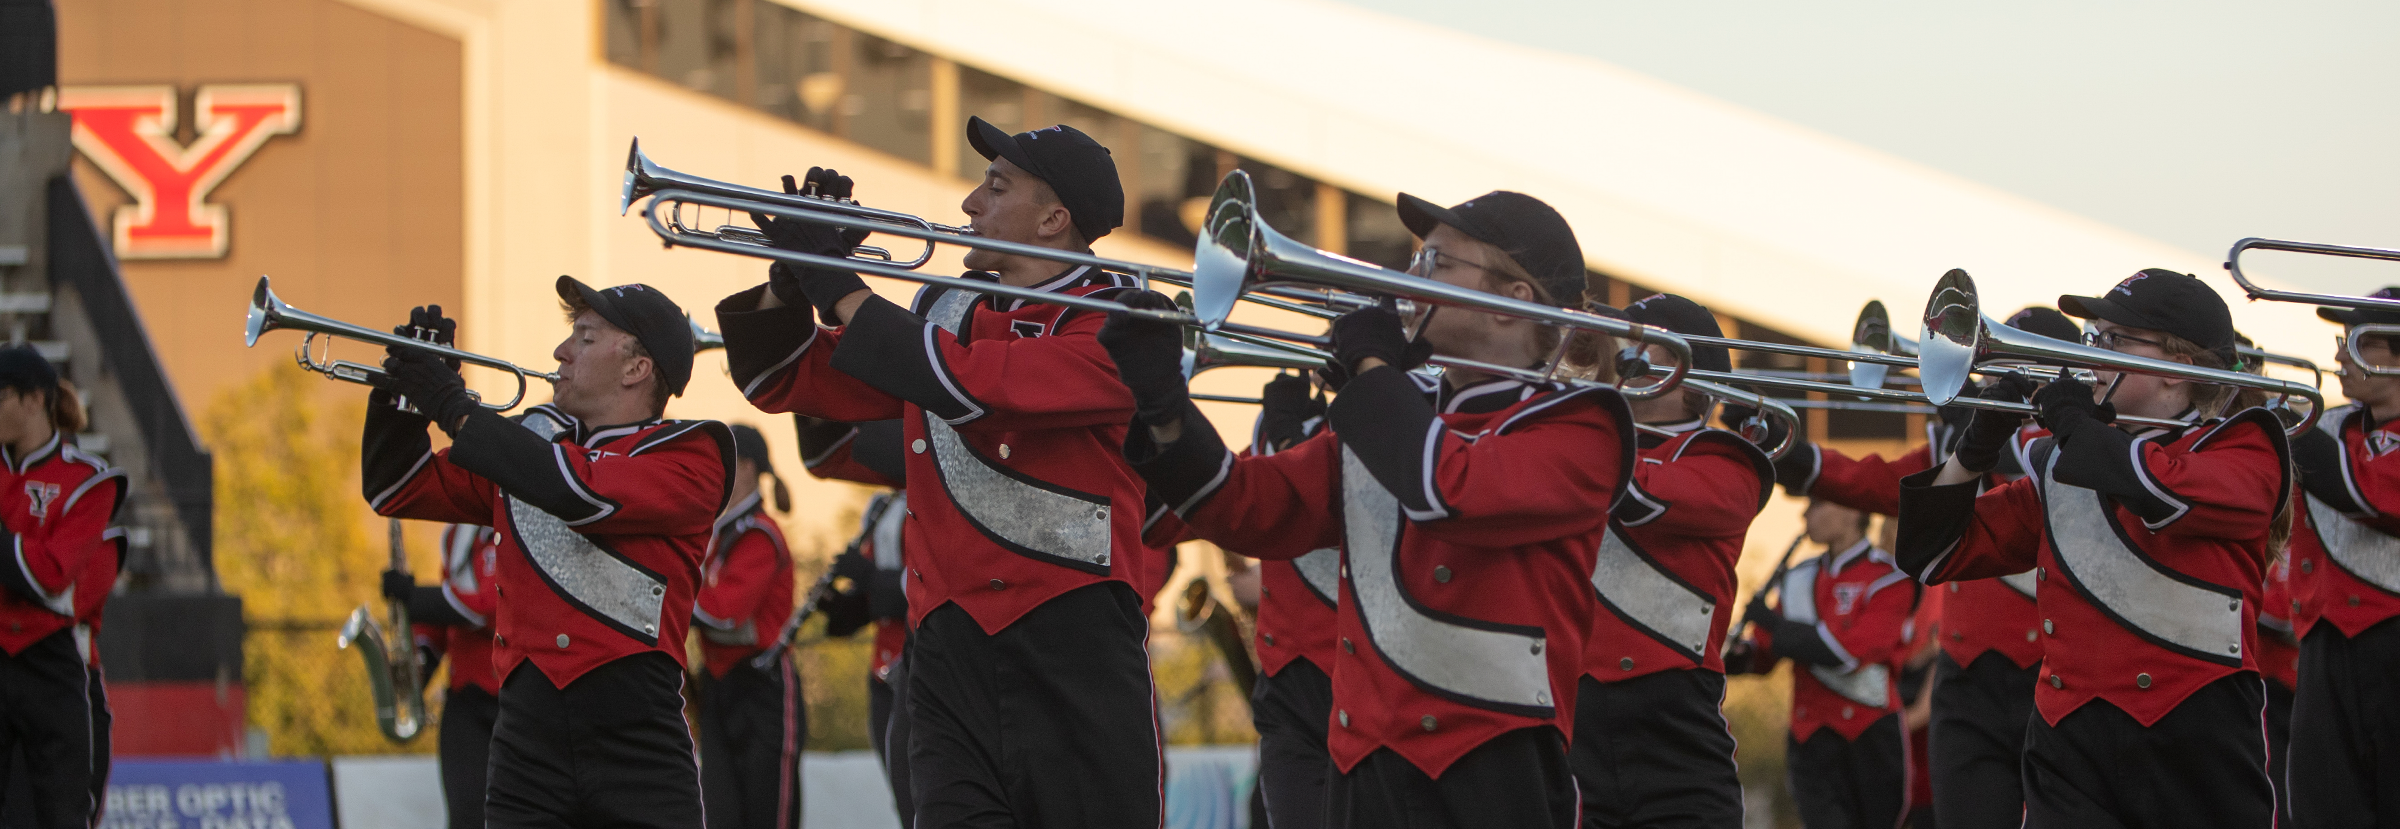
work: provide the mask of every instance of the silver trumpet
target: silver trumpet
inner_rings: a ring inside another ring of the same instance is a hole
[[[262,276],[256,285],[246,319],[245,344],[253,348],[263,333],[282,330],[298,330],[306,333],[296,353],[296,362],[305,370],[323,374],[333,379],[373,386],[385,385],[386,373],[378,366],[330,358],[331,340],[341,338],[387,347],[398,345],[419,348],[446,359],[497,369],[515,376],[516,393],[503,403],[495,404],[484,400],[481,394],[469,390],[482,407],[502,412],[513,408],[523,401],[531,379],[556,382],[558,375],[527,369],[510,362],[447,346],[332,319],[300,310],[279,299],[271,290],[268,277]],[[325,353],[320,356],[311,350],[318,335],[327,337]]]
[[[337,647],[348,650],[355,644],[367,671],[376,721],[381,732],[394,743],[408,743],[418,736],[428,723],[421,666],[416,655],[405,599],[388,601],[386,623],[380,625],[368,604],[354,609],[337,637]],[[400,519],[389,520],[390,569],[408,572]]]
[[[925,231],[953,235],[972,235],[972,230],[932,222],[910,214],[865,207],[855,201],[808,194],[792,194],[741,185],[686,174],[654,163],[640,151],[637,137],[630,148],[621,193],[620,214],[627,212],[635,201],[662,191],[672,190],[723,197],[762,204],[807,208],[848,217],[855,222],[914,228]],[[737,225],[725,225],[705,232],[682,224],[680,208],[669,212],[668,223],[680,231],[761,246],[768,244],[764,234],[756,229]],[[933,240],[927,239],[921,254],[907,261],[896,261],[885,248],[861,246],[854,249],[853,258],[884,263],[903,269],[915,269],[929,263],[936,249]]]

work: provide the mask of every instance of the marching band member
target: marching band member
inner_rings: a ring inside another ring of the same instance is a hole
[[[2022,823],[2023,801],[2021,762],[2025,723],[2032,714],[2037,667],[2042,654],[2033,575],[2029,570],[1998,578],[1954,581],[1942,586],[1939,646],[1934,669],[1933,714],[1929,735],[1932,805],[1937,823],[1947,829],[2012,829]],[[1779,479],[1789,494],[1823,499],[1871,513],[1896,517],[1901,479],[1946,462],[1966,422],[1968,409],[1946,406],[1939,419],[1927,424],[1927,442],[1890,462],[1874,455],[1854,460],[1833,449],[1807,444],[1797,446],[1777,463]],[[2069,343],[2081,338],[2077,325],[2053,308],[2028,307],[2007,318],[2006,326]],[[1989,487],[2024,475],[2017,453],[2048,432],[2028,422],[2017,429],[1993,459]]]
[[[2389,702],[2393,681],[2400,673],[2400,579],[2400,461],[2391,453],[2400,443],[2400,377],[2366,375],[2365,366],[2400,366],[2400,347],[2391,336],[2354,331],[2355,325],[2400,322],[2400,313],[2371,309],[2320,309],[2319,316],[2342,325],[2365,363],[2363,367],[2337,345],[2341,390],[2355,405],[2327,412],[2316,430],[2293,440],[2311,533],[2295,532],[2289,586],[2296,604],[2293,622],[2301,644],[2287,774],[2294,824],[2303,828],[2380,826],[2400,822],[2400,716]],[[2400,286],[2377,291],[2376,297],[2400,297]]]
[[[2027,826],[2269,826],[2273,821],[2254,630],[2265,566],[2287,507],[2286,441],[2276,416],[2256,407],[2185,428],[2128,430],[2111,424],[2117,413],[2172,419],[2221,410],[2233,387],[2127,372],[2100,372],[2104,393],[2069,376],[2050,382],[2032,398],[2051,436],[2027,451],[2027,477],[1978,493],[2021,416],[1977,410],[1957,451],[1941,467],[1904,478],[1901,491],[1900,564],[1930,585],[2034,570],[2044,649],[2023,761]],[[2091,343],[2116,352],[2219,369],[2234,365],[2235,334],[2224,302],[2196,277],[2150,268],[2122,281],[2103,297],[2062,296],[2060,309],[2092,321]],[[1986,398],[2014,398],[2023,384],[1999,383],[1982,393]]]
[[[1571,755],[1586,827],[1653,826],[1740,827],[1744,814],[1733,740],[1721,708],[1726,686],[1721,648],[1737,588],[1735,569],[1749,525],[1772,493],[1773,477],[1767,454],[1734,433],[1706,425],[1712,402],[1697,390],[1678,390],[1630,405],[1635,420],[1673,433],[1672,438],[1642,433],[1632,481],[1618,502],[1590,579],[1604,612],[1596,614],[1579,682]],[[1690,335],[1722,336],[1716,318],[1705,307],[1677,295],[1659,293],[1624,309],[1632,321]],[[1694,369],[1731,371],[1730,357],[1722,346],[1694,346]]]
[[[1327,788],[1329,826],[1571,826],[1577,795],[1566,752],[1583,649],[1597,604],[1589,581],[1607,516],[1631,472],[1633,427],[1622,397],[1605,387],[1532,383],[1449,370],[1439,382],[1408,374],[1434,352],[1501,365],[1539,366],[1566,332],[1522,318],[1456,308],[1435,311],[1412,342],[1397,313],[1376,307],[1334,321],[1331,374],[1346,381],[1327,411],[1328,430],[1270,455],[1236,458],[1187,396],[1178,327],[1117,313],[1101,335],[1135,400],[1136,427],[1127,437],[1126,456],[1200,537],[1266,559],[1295,559],[1338,544],[1342,551],[1329,751],[1338,772]],[[1521,194],[1497,191],[1448,209],[1402,193],[1399,217],[1424,243],[1412,270],[1427,278],[1529,302],[1581,307],[1584,263],[1567,223],[1547,205]],[[1141,307],[1172,308],[1166,297],[1144,292],[1125,300]]]
[[[852,422],[901,418],[907,443],[910,644],[908,649],[911,785],[919,824],[944,826],[1001,822],[1064,826],[1157,826],[1163,821],[1162,767],[1140,594],[1152,557],[1140,540],[1145,489],[1118,454],[1131,403],[1095,338],[1103,315],[958,289],[928,288],[908,308],[874,296],[854,272],[778,264],[768,284],[731,296],[717,306],[735,382],[760,409]],[[1011,135],[971,117],[966,138],[992,165],[961,207],[981,237],[1078,252],[1122,223],[1123,193],[1107,149],[1069,126]],[[969,277],[1074,296],[1107,295],[1135,282],[1131,276],[978,249],[966,255]],[[864,234],[756,216],[780,248],[844,257]],[[810,185],[821,195],[848,197],[850,182],[832,171],[811,170]]]
[[[827,601],[827,636],[847,637],[871,622],[875,629],[867,675],[870,741],[880,760],[902,827],[915,825],[907,762],[909,731],[905,693],[908,608],[904,581],[907,496],[902,490],[875,493],[862,512],[859,532],[832,564],[830,572],[852,579],[852,595]],[[891,487],[906,486],[899,421],[852,424],[794,415],[804,466],[815,477]]]
[[[1744,611],[1754,634],[1748,645],[1727,656],[1728,669],[1764,674],[1783,658],[1794,661],[1791,724],[1785,761],[1790,788],[1804,827],[1896,827],[1908,812],[1909,766],[1896,667],[1905,657],[1906,626],[1917,605],[1918,587],[1866,536],[1869,514],[1826,500],[1812,499],[1803,516],[1808,539],[1827,548],[1824,554],[1776,574],[1779,602],[1771,607],[1762,588]]]
[[[2278,825],[2293,825],[2292,799],[2287,775],[2292,728],[2292,714],[2298,686],[2298,665],[2301,651],[2294,629],[2294,596],[2290,584],[2291,552],[2269,566],[2257,623],[2258,657],[2268,703],[2264,714],[2269,761],[2268,772],[2276,797]],[[2295,525],[2291,550],[2296,552],[2301,535],[2314,535]],[[2295,506],[2305,511],[2305,502]]]
[[[408,573],[387,569],[383,575],[383,596],[406,604],[422,666],[421,676],[428,677],[443,658],[449,659],[448,685],[440,716],[438,762],[450,829],[477,829],[484,826],[490,743],[497,715],[501,679],[494,666],[494,645],[490,619],[494,615],[499,551],[496,532],[489,527],[451,523],[440,534],[443,566],[438,585],[416,585]]]
[[[692,371],[693,343],[688,322],[671,299],[639,283],[598,290],[561,276],[556,287],[574,327],[552,354],[559,362],[552,404],[535,407],[513,421],[476,404],[453,365],[422,349],[394,346],[384,364],[391,383],[371,393],[362,445],[362,485],[371,506],[385,516],[495,526],[501,547],[495,584],[495,669],[503,679],[492,743],[486,817],[489,827],[554,826],[590,823],[686,829],[699,825],[702,803],[691,738],[682,713],[684,644],[708,539],[731,486],[734,445],[722,423],[660,419],[668,397],[682,393]],[[445,343],[456,326],[435,307],[420,307],[400,333],[427,332]],[[432,451],[427,426],[438,427],[452,438],[449,448]]]
[[[698,730],[703,793],[710,829],[796,829],[801,817],[800,754],[808,735],[807,711],[782,632],[794,610],[795,568],[780,527],[767,512],[758,479],[772,480],[776,509],[790,511],[790,493],[774,470],[763,435],[750,425],[731,426],[736,452],[729,507],[716,521],[710,553],[701,565],[701,583],[693,610],[705,668],[697,678]]]
[[[1270,828],[1307,829],[1325,826],[1325,794],[1334,763],[1327,749],[1329,722],[1334,718],[1332,668],[1336,665],[1340,551],[1327,546],[1293,559],[1267,559],[1258,563],[1259,600],[1255,618],[1254,643],[1261,667],[1251,702],[1253,722],[1258,735],[1258,783]],[[1291,448],[1325,428],[1326,405],[1304,375],[1279,373],[1261,389],[1261,411],[1247,455],[1262,458]]]
[[[84,621],[98,613],[92,590],[108,591],[96,576],[122,557],[122,533],[110,528],[124,496],[124,474],[77,448],[73,436],[86,425],[76,391],[35,348],[22,344],[0,347],[0,482],[0,530],[9,560],[0,566],[0,743],[0,760],[19,781],[0,780],[0,793],[22,782],[31,793],[33,825],[47,829],[85,829],[96,824],[101,805],[96,775],[105,775],[104,746],[95,744],[94,728],[106,718],[91,707],[106,700],[90,686],[95,678],[92,630]]]

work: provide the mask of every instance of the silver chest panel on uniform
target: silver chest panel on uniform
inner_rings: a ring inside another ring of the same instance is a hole
[[[1847,673],[1828,666],[1809,666],[1808,670],[1827,688],[1861,705],[1878,708],[1886,707],[1890,700],[1889,667],[1878,663],[1863,665]],[[1814,603],[1816,581],[1825,559],[1819,558],[1798,564],[1785,572],[1780,589],[1780,612],[1789,621],[1815,625],[1821,621]]]
[[[2095,491],[2058,482],[2045,476],[2043,493],[2052,542],[2061,564],[2096,602],[2139,631],[2187,649],[2220,657],[2239,657],[2243,625],[2239,598],[2188,584],[2157,570],[2119,539],[2102,496]]]
[[[1037,487],[1007,476],[969,448],[951,425],[929,411],[923,413],[930,451],[951,502],[972,521],[1000,539],[1041,553],[1105,567],[1110,564],[1111,530],[1107,505]],[[955,289],[939,296],[930,312],[932,323],[956,334],[979,295]]]
[[[2019,573],[1998,577],[1999,581],[2016,591],[2029,598],[2036,597],[2038,584],[2032,570]]]
[[[893,494],[871,531],[871,538],[874,545],[875,565],[878,570],[891,571],[901,570],[904,566],[903,553],[905,519],[908,511],[905,491]]]
[[[659,629],[665,584],[603,551],[561,519],[509,495],[506,502],[511,521],[529,558],[566,594],[620,625],[656,637]],[[558,432],[559,426],[546,418],[527,417],[522,424],[547,440]]]
[[[2353,520],[2311,495],[2306,500],[2310,516],[2329,557],[2345,570],[2357,577],[2386,591],[2400,593],[2400,539]]]
[[[1708,596],[1698,593],[1659,570],[1630,547],[1615,527],[1607,529],[1590,582],[1606,601],[1637,624],[1667,638],[1696,660],[1703,655],[1712,626],[1715,604]]]
[[[1409,602],[1396,570],[1397,544],[1402,517],[1399,501],[1378,482],[1351,450],[1344,446],[1341,475],[1344,499],[1345,547],[1349,554],[1350,579],[1362,622],[1378,652],[1396,668],[1411,677],[1446,692],[1491,703],[1547,708],[1552,704],[1544,637],[1464,627],[1423,615]]]
[[[1292,561],[1293,566],[1309,589],[1322,600],[1330,604],[1338,601],[1340,552],[1337,548],[1321,548],[1312,551]]]

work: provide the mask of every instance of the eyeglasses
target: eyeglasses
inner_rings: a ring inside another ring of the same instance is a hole
[[[2165,350],[2165,344],[2158,341],[2137,337],[2112,330],[2085,332],[2082,338],[2084,344],[2109,350],[2122,352],[2127,344],[2142,344]]]
[[[1463,259],[1440,251],[1434,248],[1421,248],[1413,254],[1406,271],[1412,275],[1425,278],[1432,278],[1434,272],[1445,263],[1457,267],[1464,267],[1489,272],[1493,270],[1490,266]]]

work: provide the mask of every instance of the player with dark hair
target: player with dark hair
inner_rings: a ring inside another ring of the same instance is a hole
[[[751,425],[732,425],[736,455],[731,504],[716,523],[710,554],[703,562],[694,615],[704,666],[696,680],[702,791],[708,807],[710,829],[796,829],[801,816],[800,755],[808,736],[807,710],[783,634],[795,610],[795,565],[779,526],[769,514],[759,480],[771,480],[776,510],[790,512],[790,492],[773,468],[763,435]]]
[[[105,732],[95,732],[107,719],[93,708],[106,702],[92,684],[98,678],[90,623],[109,587],[97,577],[104,567],[110,582],[124,555],[122,531],[111,527],[125,494],[124,474],[76,447],[74,437],[86,424],[76,389],[31,345],[0,346],[0,464],[0,556],[0,673],[0,763],[32,785],[19,790],[0,779],[0,793],[30,790],[34,825],[43,829],[90,829],[101,809],[99,777],[105,777]]]
[[[552,401],[512,420],[477,404],[452,364],[422,349],[394,346],[384,364],[390,384],[371,393],[362,445],[362,488],[374,510],[388,516],[494,526],[501,546],[496,579],[495,666],[503,680],[492,741],[486,820],[494,828],[596,825],[695,828],[702,824],[701,792],[682,700],[684,644],[710,534],[733,486],[734,441],[719,422],[662,420],[664,402],[688,383],[694,355],[690,324],[674,302],[640,283],[596,290],[563,276],[556,284],[573,329],[552,354],[559,362]],[[416,309],[400,333],[446,343],[456,325],[431,306]],[[427,427],[439,428],[452,438],[449,448],[433,451]]]

